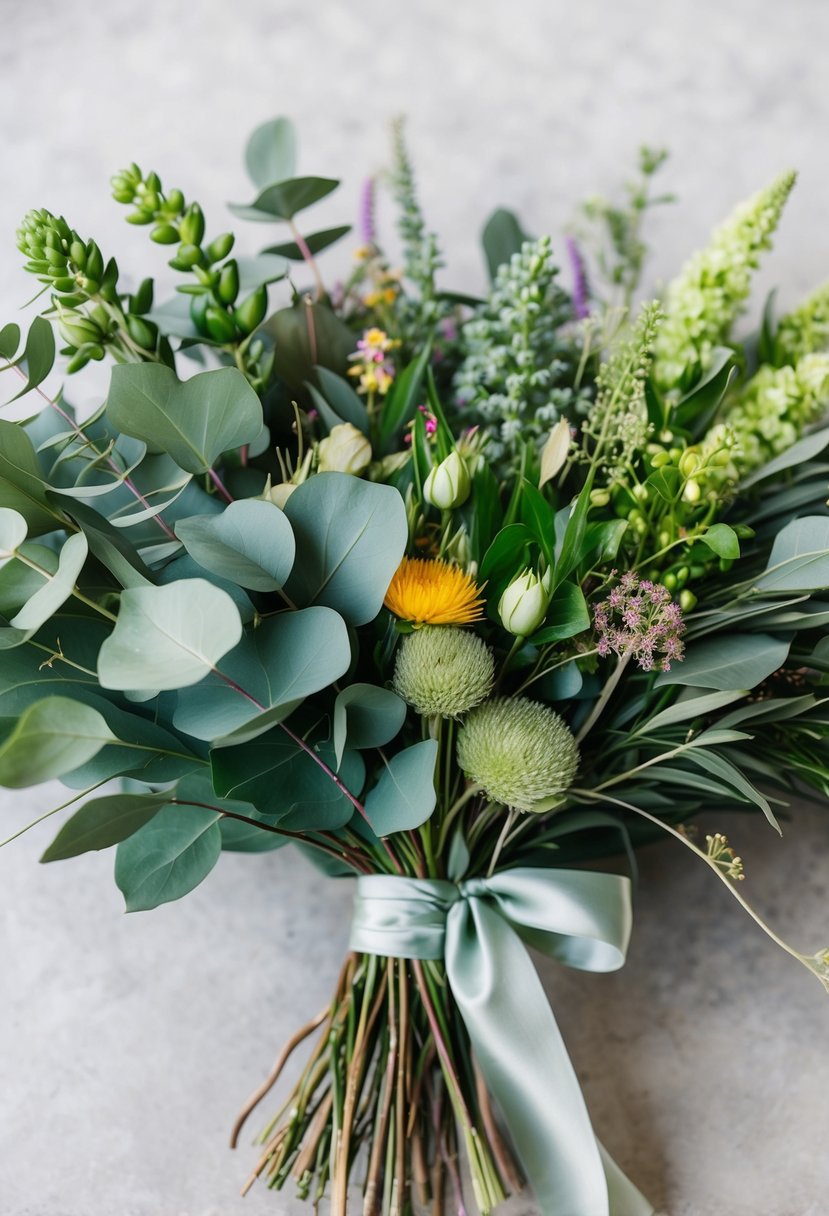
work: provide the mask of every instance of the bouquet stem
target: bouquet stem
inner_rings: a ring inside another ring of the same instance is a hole
[[[362,1165],[362,1216],[406,1216],[415,1201],[441,1216],[447,1180],[454,1194],[453,1209],[466,1214],[458,1150],[461,1144],[468,1163],[475,1206],[483,1216],[521,1185],[521,1177],[496,1123],[487,1089],[472,1059],[466,1032],[446,985],[441,964],[350,953],[345,962],[330,1006],[302,1027],[287,1043],[269,1076],[246,1103],[233,1128],[230,1147],[235,1147],[245,1120],[275,1086],[292,1054],[315,1033],[317,1039],[291,1092],[258,1139],[263,1151],[241,1193],[245,1194],[259,1177],[278,1190],[293,1178],[300,1196],[320,1201],[330,1183],[331,1216],[347,1216],[349,1188]]]

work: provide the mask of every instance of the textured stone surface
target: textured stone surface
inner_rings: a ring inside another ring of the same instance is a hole
[[[181,3],[115,1],[94,6],[0,0],[0,140],[4,169],[0,203],[0,319],[32,293],[13,246],[13,227],[29,205],[61,210],[137,276],[164,264],[108,197],[107,176],[133,157],[202,200],[216,229],[224,222],[221,203],[248,195],[238,153],[245,130],[272,113],[291,112],[301,125],[303,171],[345,176],[347,185],[315,212],[321,227],[353,215],[361,175],[384,164],[386,119],[405,110],[427,210],[450,251],[446,281],[472,291],[482,283],[476,231],[494,205],[517,206],[530,230],[558,232],[584,194],[614,188],[643,140],[670,144],[676,156],[664,179],[682,200],[653,221],[652,280],[668,275],[732,203],[792,163],[803,175],[761,283],[779,282],[785,304],[827,274],[829,181],[823,148],[829,108],[821,49],[829,36],[829,11],[807,0],[655,3],[437,2],[290,5],[281,0]],[[327,999],[345,943],[349,893],[290,856],[225,857],[204,887],[179,905],[124,918],[105,856],[37,870],[48,824],[0,853],[0,1211],[3,1216],[285,1216],[305,1210],[288,1195],[236,1197],[253,1155],[225,1150],[228,1123],[287,1035]],[[707,871],[678,843],[645,853],[630,964],[617,976],[583,976],[544,966],[545,978],[603,1142],[668,1216],[822,1216],[829,1202],[826,1003],[818,984],[760,933]],[[829,942],[826,870],[829,824],[826,810],[802,808],[780,841],[759,817],[713,815],[710,826],[729,830],[749,866],[743,889],[787,939],[807,951]],[[3,818],[10,832],[60,799],[59,789],[2,795]],[[271,237],[271,229],[246,229],[249,250]],[[520,1198],[508,1209],[516,1216],[532,1211]]]

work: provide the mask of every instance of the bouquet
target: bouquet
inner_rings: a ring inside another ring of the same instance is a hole
[[[271,244],[254,256],[237,255],[234,234],[211,230],[199,204],[134,164],[112,178],[114,200],[170,254],[175,290],[158,302],[153,279],[123,281],[118,263],[64,219],[39,209],[23,219],[17,245],[44,290],[25,338],[14,323],[0,330],[0,355],[26,416],[0,423],[0,785],[14,789],[60,777],[72,807],[42,861],[115,847],[115,879],[131,912],[180,898],[205,879],[225,849],[257,854],[292,844],[330,875],[356,880],[352,941],[330,1003],[299,1030],[237,1120],[232,1141],[297,1051],[304,1062],[261,1134],[251,1176],[346,1212],[350,1181],[360,1181],[365,1216],[419,1209],[488,1212],[527,1182],[548,1216],[638,1216],[653,1209],[595,1138],[579,1085],[526,947],[594,973],[621,967],[630,933],[635,847],[666,833],[701,860],[777,943],[829,985],[829,951],[802,954],[781,941],[741,896],[742,862],[721,832],[697,839],[692,820],[705,807],[758,810],[775,830],[793,791],[829,794],[829,638],[829,463],[829,287],[775,322],[770,301],[759,333],[743,340],[733,331],[795,179],[786,173],[735,210],[657,301],[636,302],[646,250],[641,231],[664,154],[646,149],[621,202],[588,201],[562,245],[569,268],[561,272],[549,237],[529,237],[511,211],[496,211],[483,230],[491,286],[480,300],[437,285],[442,256],[421,211],[401,126],[395,126],[390,172],[364,186],[358,245],[347,273],[332,283],[319,257],[349,226],[310,231],[299,218],[339,183],[296,173],[295,130],[282,118],[256,129],[245,153],[256,197],[231,211],[266,226]],[[83,418],[71,404],[73,376],[101,360],[113,365],[101,407]],[[376,233],[374,196],[383,186],[398,204],[399,248],[388,254]],[[56,363],[56,334],[68,383],[54,396],[42,387]]]

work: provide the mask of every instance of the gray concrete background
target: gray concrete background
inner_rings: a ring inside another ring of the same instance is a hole
[[[387,119],[406,111],[425,206],[450,253],[446,282],[474,291],[482,282],[476,231],[495,204],[515,205],[531,230],[557,232],[584,194],[613,189],[644,140],[668,144],[675,154],[663,180],[682,200],[653,221],[652,281],[667,276],[733,203],[791,163],[802,177],[760,286],[779,281],[784,304],[829,275],[826,56],[829,10],[813,0],[655,3],[539,0],[385,3],[177,0],[68,5],[52,0],[0,0],[0,320],[8,320],[32,291],[13,244],[13,229],[30,205],[60,211],[138,276],[164,264],[108,197],[108,175],[133,158],[202,201],[215,231],[226,222],[221,203],[249,195],[239,157],[247,129],[277,112],[291,113],[301,127],[301,171],[344,177],[345,187],[316,210],[320,227],[352,218],[362,175],[385,163]],[[124,918],[106,855],[39,870],[35,862],[53,828],[45,824],[0,853],[0,1216],[286,1216],[306,1210],[288,1194],[236,1197],[253,1155],[224,1149],[231,1118],[289,1033],[327,999],[345,943],[349,894],[286,853],[257,858],[224,857],[206,884],[181,904]],[[763,937],[701,865],[675,843],[646,851],[630,964],[617,976],[591,977],[543,969],[602,1141],[669,1216],[822,1216],[829,1208],[826,999],[816,981]],[[826,867],[829,827],[826,808],[798,808],[781,842],[759,817],[711,814],[709,827],[728,830],[748,864],[744,893],[804,952],[829,943]],[[61,800],[58,787],[1,796],[5,835]],[[243,239],[250,251],[271,238],[271,229],[249,227]],[[518,1199],[513,1214],[533,1210]]]

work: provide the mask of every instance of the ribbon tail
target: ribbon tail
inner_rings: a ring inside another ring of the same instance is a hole
[[[446,958],[447,976],[487,1084],[503,1112],[522,1163],[544,1216],[640,1216],[640,1209],[624,1206],[616,1178],[608,1179],[579,1084],[534,965],[516,932],[500,914],[477,897],[455,903],[447,919]]]

